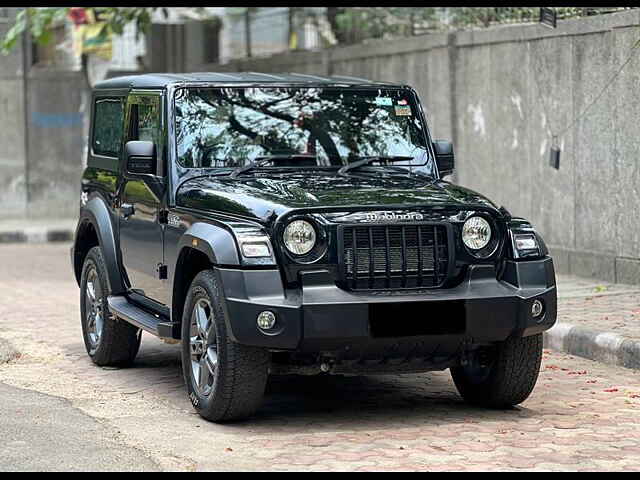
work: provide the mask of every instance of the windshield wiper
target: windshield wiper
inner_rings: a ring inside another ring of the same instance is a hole
[[[414,157],[406,156],[383,156],[379,155],[377,156],[373,156],[363,157],[340,168],[337,173],[340,175],[344,175],[351,170],[364,166],[374,161],[394,162],[399,161],[408,161],[414,159]]]
[[[288,154],[284,155],[274,155],[258,157],[248,164],[237,168],[231,172],[230,177],[235,178],[242,174],[272,162],[275,160],[289,159],[293,160],[298,159],[302,160],[307,159],[312,159],[317,160],[317,156],[312,154]]]

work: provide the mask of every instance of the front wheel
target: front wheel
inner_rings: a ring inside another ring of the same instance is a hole
[[[455,384],[463,399],[471,404],[492,408],[506,408],[519,404],[528,398],[536,383],[539,373],[541,362],[543,345],[542,334],[519,338],[510,338],[494,346],[478,348],[469,353],[467,364],[450,369]]]
[[[241,345],[232,341],[227,334],[224,311],[221,307],[220,289],[212,270],[206,270],[199,273],[193,281],[187,295],[182,321],[182,359],[183,375],[190,399],[197,412],[205,419],[216,422],[241,419],[250,416],[258,409],[262,401],[267,380],[270,355],[265,349]]]

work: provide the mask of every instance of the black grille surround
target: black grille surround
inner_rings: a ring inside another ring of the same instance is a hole
[[[440,288],[449,277],[454,263],[453,229],[449,223],[413,222],[407,223],[373,224],[362,223],[338,226],[338,237],[339,283],[342,288],[355,291]]]

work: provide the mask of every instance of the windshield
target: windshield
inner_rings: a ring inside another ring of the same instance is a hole
[[[267,157],[273,157],[263,165],[294,167],[339,167],[366,157],[382,157],[370,165],[393,163],[393,168],[410,167],[433,175],[433,167],[426,144],[426,132],[411,91],[404,89],[311,88],[263,87],[259,88],[183,88],[176,91],[175,110],[178,160],[182,166],[189,168],[238,168]]]

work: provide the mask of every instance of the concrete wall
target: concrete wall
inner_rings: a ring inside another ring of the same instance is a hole
[[[409,83],[415,87],[423,99],[434,137],[454,140],[458,162],[455,182],[482,192],[517,215],[527,217],[543,233],[554,254],[558,271],[622,282],[640,283],[640,123],[640,48],[617,79],[582,120],[558,139],[563,149],[559,171],[548,166],[550,134],[563,128],[593,101],[640,37],[640,10],[632,11],[562,22],[556,30],[537,25],[498,27],[486,30],[433,35],[315,52],[299,52],[218,65],[197,66],[193,70],[286,72],[291,71],[310,74],[340,74]],[[76,216],[83,149],[81,106],[84,83],[79,73],[29,68],[25,84],[22,49],[18,48],[0,61],[0,218]],[[0,23],[0,36],[8,25]]]
[[[25,141],[24,136],[24,109],[22,55],[22,45],[18,45],[11,54],[1,59],[0,78],[0,219],[9,216],[25,214],[27,202]],[[0,37],[3,37],[11,23],[0,23]]]
[[[32,218],[49,218],[53,215],[59,218],[76,217],[79,207],[80,181],[84,162],[83,114],[81,110],[82,95],[87,93],[87,87],[82,75],[78,72],[58,71],[32,69],[29,75],[27,87],[29,101],[27,122],[28,158],[27,164],[29,197],[26,215]]]
[[[420,92],[435,137],[454,140],[458,163],[455,182],[484,193],[516,215],[528,218],[543,234],[554,254],[558,271],[622,282],[640,283],[640,93],[640,49],[611,86],[578,123],[558,139],[562,149],[560,170],[556,170],[548,165],[551,136],[572,122],[594,99],[628,56],[634,43],[640,39],[640,14],[639,10],[560,22],[556,30],[537,25],[495,27],[485,30],[423,36],[391,42],[380,42],[318,52],[289,54],[201,67],[206,70],[284,72],[339,74],[409,83]]]
[[[69,71],[65,65],[44,68],[32,66],[31,45],[20,42],[8,56],[0,56],[0,220],[20,218],[65,218],[77,215],[84,143],[82,134],[83,118],[81,111],[82,96],[88,92],[82,73]],[[12,23],[0,23],[1,38]],[[9,13],[14,16],[17,9],[11,8]]]

